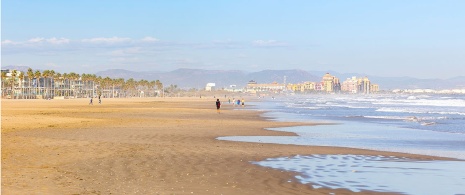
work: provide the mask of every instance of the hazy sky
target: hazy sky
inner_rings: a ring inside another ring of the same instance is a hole
[[[22,65],[38,69],[53,69],[59,72],[93,73],[107,69],[150,70],[170,71],[179,68],[197,68],[215,70],[233,70],[256,71],[270,69],[332,70],[344,73],[360,73],[382,76],[411,76],[419,78],[447,78],[465,75],[465,1],[430,0],[371,0],[309,1],[233,0],[229,1],[171,0],[158,1],[152,0],[77,0],[73,1],[43,0],[2,0],[1,15],[2,66],[13,65]]]

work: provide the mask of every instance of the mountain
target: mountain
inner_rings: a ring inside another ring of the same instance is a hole
[[[265,70],[257,72],[251,73],[250,73],[246,76],[248,80],[253,80],[257,82],[258,83],[269,83],[273,82],[284,83],[284,77],[286,77],[286,83],[298,83],[308,81],[317,81],[321,80],[321,76],[316,76],[306,71],[302,70],[295,69],[293,70]]]
[[[116,78],[122,78],[126,79],[133,78],[136,80],[144,79],[149,80],[160,80],[166,85],[174,84],[181,88],[195,88],[199,89],[204,87],[207,83],[215,83],[218,88],[225,88],[235,84],[238,87],[243,87],[251,80],[257,81],[259,83],[268,83],[275,82],[282,83],[285,75],[288,83],[293,83],[317,80],[320,78],[302,70],[266,70],[258,72],[248,73],[237,70],[214,70],[192,69],[179,69],[168,72],[140,72],[128,71],[117,69],[113,69],[96,73],[97,76]]]
[[[14,66],[10,65],[8,66],[2,67],[2,71],[3,69],[16,70],[23,72],[27,72],[27,70],[31,67],[25,66]]]
[[[381,90],[406,89],[442,89],[465,88],[465,76],[461,76],[448,79],[421,79],[410,77],[382,77],[371,75],[356,73],[341,73],[334,71],[307,71],[295,69],[291,70],[266,70],[248,73],[237,70],[214,70],[192,69],[179,69],[169,72],[136,72],[124,70],[109,70],[96,73],[99,76],[108,76],[114,78],[133,78],[137,80],[143,79],[150,80],[160,80],[166,85],[174,84],[183,89],[194,88],[201,89],[208,83],[216,83],[217,88],[227,87],[230,85],[237,85],[237,87],[244,87],[251,79],[259,83],[269,83],[274,82],[283,83],[286,75],[286,83],[297,83],[307,81],[319,82],[324,74],[328,72],[333,75],[339,78],[341,82],[353,76],[360,77],[367,76],[371,82],[379,85]]]

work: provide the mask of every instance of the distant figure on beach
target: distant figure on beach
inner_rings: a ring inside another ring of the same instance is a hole
[[[101,104],[101,96],[99,94],[99,104]]]
[[[89,105],[93,105],[93,98],[91,96]]]
[[[244,99],[243,100],[242,98],[241,103],[244,108]]]
[[[216,102],[217,112],[220,113],[220,111],[221,103],[219,99],[218,98]]]

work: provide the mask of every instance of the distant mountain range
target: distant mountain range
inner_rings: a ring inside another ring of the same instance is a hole
[[[265,70],[257,72],[253,72],[249,73],[237,70],[213,70],[191,69],[179,69],[168,72],[137,72],[118,69],[113,69],[99,72],[95,74],[103,77],[133,78],[137,80],[141,79],[152,80],[158,79],[167,85],[174,84],[181,88],[195,88],[199,89],[204,87],[208,83],[216,83],[216,87],[228,87],[231,85],[237,85],[237,87],[244,87],[251,79],[259,83],[269,83],[274,82],[283,83],[286,76],[286,83],[297,83],[307,81],[320,82],[323,75],[327,72],[339,78],[341,82],[353,76],[360,77],[367,76],[372,83],[379,84],[381,90],[404,89],[442,89],[465,88],[465,76],[457,77],[449,79],[421,79],[410,77],[383,77],[353,73],[340,73],[333,71],[307,71],[295,69],[291,70]]]
[[[120,69],[112,69],[95,73],[98,76],[114,78],[122,78],[127,79],[132,78],[136,80],[144,79],[147,80],[159,80],[166,85],[172,84],[184,89],[195,88],[199,89],[204,88],[207,83],[215,83],[218,88],[228,87],[235,84],[238,88],[244,87],[251,79],[259,83],[269,83],[274,82],[283,83],[286,76],[286,83],[297,83],[307,81],[311,81],[316,82],[321,81],[323,75],[327,72],[339,78],[341,82],[353,76],[360,77],[367,76],[372,83],[379,84],[381,90],[404,89],[444,89],[465,88],[465,76],[461,76],[448,79],[421,79],[410,77],[382,77],[371,75],[367,75],[356,73],[341,73],[334,71],[308,71],[295,69],[291,70],[265,70],[257,72],[247,72],[236,70],[214,70],[192,69],[179,69],[172,71],[165,72],[157,71],[132,71]],[[6,66],[1,69],[14,69],[22,71],[26,71],[30,67],[22,66]]]
[[[158,79],[166,85],[174,84],[181,88],[198,88],[196,89],[204,88],[207,83],[215,83],[217,88],[229,88],[229,86],[234,85],[238,87],[244,87],[249,81],[253,80],[259,83],[269,83],[274,82],[283,83],[286,75],[286,83],[296,83],[306,81],[318,81],[322,79],[318,76],[313,75],[306,71],[300,70],[266,70],[258,72],[247,73],[239,70],[213,70],[191,69],[179,69],[168,72],[137,72],[118,69],[111,69],[113,70],[102,71],[95,74],[104,77],[110,77],[133,78],[137,80],[142,79],[151,80]]]

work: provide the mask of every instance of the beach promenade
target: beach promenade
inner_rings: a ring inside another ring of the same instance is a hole
[[[261,117],[259,112],[234,107],[222,98],[221,114],[217,114],[214,97],[208,98],[153,98],[103,99],[102,104],[89,105],[88,99],[59,100],[2,100],[1,136],[2,156],[2,194],[203,194],[328,194],[332,192],[338,194],[353,194],[353,192],[342,189],[312,189],[311,185],[300,184],[291,173],[259,166],[249,163],[272,157],[290,156],[300,154],[343,154],[392,155],[425,159],[431,158],[423,156],[341,148],[318,147],[220,141],[215,138],[222,136],[247,135],[294,135],[290,133],[264,130],[264,128],[312,124],[269,121]],[[374,194],[371,192],[361,192],[355,194]]]

